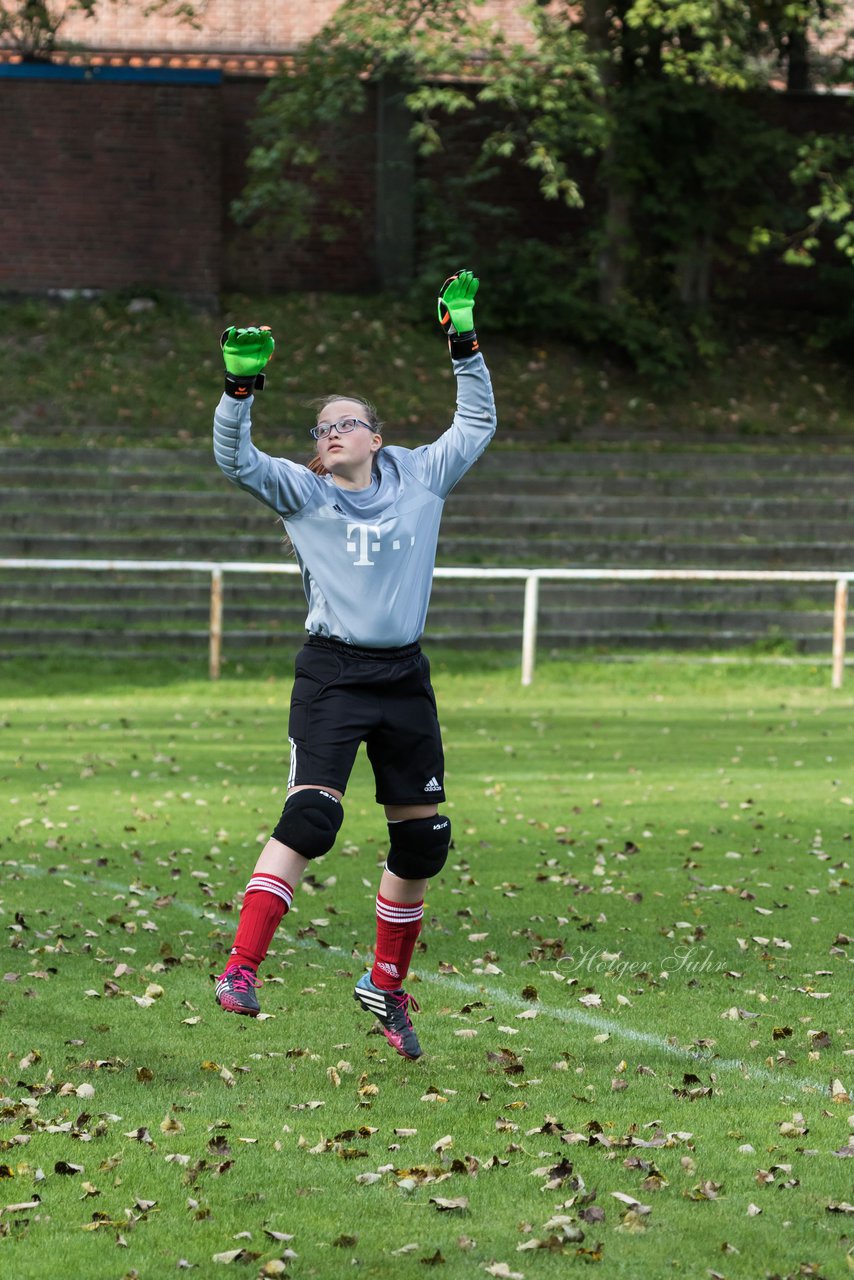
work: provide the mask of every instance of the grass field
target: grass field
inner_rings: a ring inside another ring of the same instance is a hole
[[[453,382],[430,294],[417,304],[392,297],[333,295],[225,296],[216,312],[196,311],[170,297],[135,299],[120,294],[61,303],[0,299],[0,320],[7,335],[9,363],[25,371],[8,389],[6,411],[0,423],[0,445],[69,446],[79,449],[147,445],[186,447],[209,439],[212,408],[222,389],[222,366],[218,340],[224,324],[270,323],[278,340],[264,398],[265,416],[302,438],[311,414],[310,399],[334,391],[366,396],[374,401],[395,440],[418,439],[447,420]],[[503,438],[528,447],[571,443],[586,434],[616,432],[643,445],[665,433],[704,435],[728,447],[788,449],[850,437],[854,423],[854,376],[849,363],[811,346],[785,316],[775,332],[760,332],[751,316],[733,313],[727,328],[727,344],[713,367],[694,369],[683,379],[654,385],[602,350],[589,351],[538,333],[535,346],[528,336],[496,333],[486,310],[478,328],[494,381]],[[490,281],[484,277],[481,293],[486,307]]]
[[[287,676],[208,681],[148,671],[43,676],[33,666],[6,673],[0,722],[0,912],[7,941],[0,973],[0,1275],[22,1280],[60,1273],[95,1280],[193,1274],[302,1277],[511,1276],[704,1277],[847,1276],[854,1262],[854,1041],[851,841],[854,828],[854,731],[850,691],[832,693],[826,667],[708,666],[649,658],[630,665],[543,663],[531,688],[520,688],[516,664],[433,668],[445,735],[454,848],[445,871],[430,888],[413,989],[425,1058],[410,1064],[392,1053],[350,996],[371,955],[374,897],[385,834],[364,758],[351,779],[342,839],[301,890],[273,945],[258,1022],[222,1014],[213,1003],[211,976],[222,968],[248,874],[280,807],[287,762]]]

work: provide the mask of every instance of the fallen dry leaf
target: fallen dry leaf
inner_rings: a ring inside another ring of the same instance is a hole
[[[646,1215],[651,1213],[651,1206],[644,1205],[634,1197],[625,1193],[619,1192],[611,1192],[611,1196],[627,1206],[639,1215]]]
[[[273,1277],[282,1276],[286,1274],[288,1263],[285,1259],[272,1259],[265,1263],[260,1269],[259,1276],[266,1280]]]
[[[40,1206],[42,1200],[36,1195],[32,1200],[24,1202],[9,1204],[5,1205],[0,1212],[11,1213],[30,1210]]]
[[[464,1196],[453,1199],[448,1199],[440,1197],[431,1197],[430,1202],[436,1205],[437,1210],[441,1212],[466,1211],[469,1205],[469,1198]]]

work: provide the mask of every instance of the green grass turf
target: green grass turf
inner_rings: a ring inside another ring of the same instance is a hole
[[[60,303],[29,299],[0,299],[0,321],[7,336],[7,362],[23,371],[8,387],[0,434],[2,445],[63,445],[79,449],[150,445],[185,447],[209,440],[211,415],[223,383],[219,336],[224,326],[263,320],[273,328],[278,344],[264,396],[263,418],[307,447],[305,431],[314,417],[310,398],[337,392],[365,395],[376,403],[392,441],[434,438],[437,424],[445,426],[453,399],[453,378],[435,318],[435,298],[428,291],[419,299],[326,294],[264,297],[224,295],[215,311],[195,310],[166,295],[150,300],[152,309],[137,311],[126,293]],[[725,447],[797,447],[850,436],[854,422],[854,375],[846,362],[811,347],[787,316],[776,333],[760,333],[753,317],[729,317],[727,347],[713,368],[697,368],[684,378],[657,386],[600,350],[588,351],[552,337],[496,333],[486,312],[478,325],[492,375],[504,441],[537,448],[570,442],[591,431],[634,433],[645,448],[663,432],[707,436]]]
[[[552,1278],[575,1270],[609,1277],[847,1275],[852,1257],[854,1030],[852,1023],[851,831],[854,818],[852,694],[831,691],[826,667],[708,666],[649,658],[630,665],[542,663],[531,688],[520,688],[517,665],[433,663],[446,743],[454,848],[445,872],[430,887],[414,982],[424,1059],[411,1064],[394,1055],[350,997],[353,983],[369,961],[384,827],[364,758],[356,764],[338,848],[316,867],[277,936],[261,994],[265,1020],[238,1019],[215,1008],[211,980],[232,941],[240,895],[280,805],[287,762],[287,677],[143,680],[114,667],[87,678],[16,667],[0,689],[0,911],[6,939],[0,974],[0,1275],[41,1280],[52,1256],[69,1276],[162,1278],[191,1263],[197,1275],[243,1274],[342,1277],[513,1275]]]

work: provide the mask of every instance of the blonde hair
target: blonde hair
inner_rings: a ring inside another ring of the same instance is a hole
[[[382,435],[384,424],[379,418],[376,408],[372,403],[362,397],[348,394],[331,394],[316,398],[307,402],[314,407],[318,416],[322,410],[332,403],[339,401],[348,401],[361,405],[364,410],[367,422],[372,432]],[[308,463],[308,469],[320,476],[328,474],[316,452]]]

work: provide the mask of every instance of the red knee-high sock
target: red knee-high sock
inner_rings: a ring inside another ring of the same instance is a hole
[[[227,966],[248,965],[255,971],[263,961],[280,921],[292,904],[293,890],[286,880],[266,873],[255,873],[250,879],[246,889],[235,939]]]
[[[377,924],[375,958],[371,973],[371,981],[378,987],[388,990],[398,990],[407,974],[416,943],[422,927],[424,900],[414,903],[397,903],[378,894],[376,902]]]

